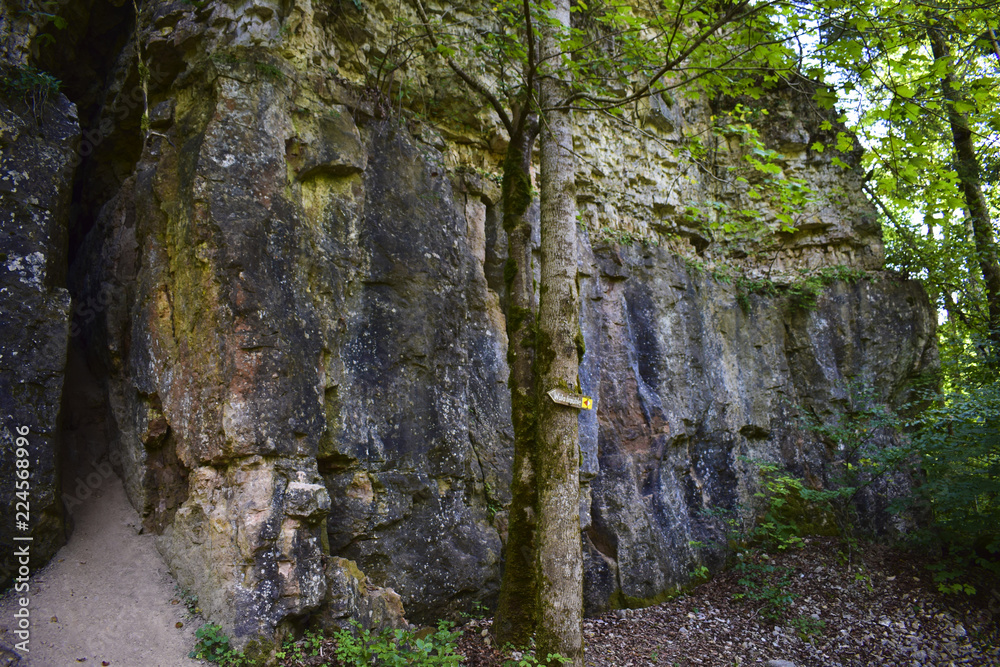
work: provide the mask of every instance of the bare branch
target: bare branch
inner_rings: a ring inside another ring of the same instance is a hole
[[[533,23],[531,19],[531,7],[530,0],[523,0],[523,7],[527,46],[527,64],[525,70],[524,81],[526,98],[524,103],[516,114],[512,128],[507,129],[512,137],[523,131],[533,108],[534,86],[537,65]]]
[[[735,68],[730,70],[726,66],[742,57],[758,46],[779,43],[784,39],[777,39],[761,42],[757,42],[751,46],[730,56],[727,60],[717,66],[702,68],[693,68],[697,73],[670,84],[655,88],[649,88],[641,95],[636,93],[626,98],[604,98],[610,101],[601,106],[574,106],[568,107],[574,110],[585,111],[606,111],[620,107],[630,102],[639,100],[654,94],[658,94],[683,87],[711,73],[723,71],[734,71],[749,72],[756,71],[771,72],[771,68]],[[581,98],[590,101],[598,99],[585,95]],[[688,69],[678,70],[676,66],[672,70],[686,72]]]
[[[556,108],[568,107],[578,100],[585,99],[595,104],[620,106],[643,98],[649,95],[653,87],[663,76],[672,71],[706,41],[718,32],[721,27],[738,17],[744,19],[760,11],[772,3],[767,3],[753,9],[745,14],[740,15],[751,0],[740,0],[708,27],[688,43],[686,47],[676,56],[665,63],[641,86],[631,95],[619,98],[592,95],[586,92],[573,93]]]
[[[445,60],[449,66],[466,84],[487,101],[498,115],[510,135],[513,135],[514,127],[510,117],[499,100],[486,86],[470,75],[449,56],[441,52],[436,38],[431,28],[422,0],[414,0],[417,9],[431,45]]]

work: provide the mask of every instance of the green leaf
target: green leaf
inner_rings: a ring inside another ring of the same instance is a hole
[[[976,105],[969,102],[959,100],[954,102],[953,103],[953,107],[957,113],[964,114],[968,114],[976,109]]]
[[[854,142],[853,138],[843,132],[837,132],[837,142],[836,149],[840,152],[846,152],[852,149]]]
[[[837,97],[834,92],[826,88],[818,88],[813,95],[813,100],[822,108],[831,110],[837,101]]]

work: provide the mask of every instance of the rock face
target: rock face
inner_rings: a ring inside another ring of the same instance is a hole
[[[201,608],[242,636],[269,635],[282,619],[316,611],[327,597],[332,553],[355,560],[372,582],[397,587],[412,616],[437,614],[496,590],[501,544],[488,515],[486,485],[502,504],[509,444],[501,316],[469,245],[466,219],[444,171],[392,122],[369,123],[363,137],[347,107],[314,105],[309,114],[287,108],[287,95],[302,94],[288,78],[259,74],[247,53],[191,73],[161,138],[151,139],[135,173],[105,207],[90,237],[76,285],[105,285],[113,295],[103,326],[106,347],[93,353],[106,360],[121,476],[182,585],[198,592]]]
[[[720,551],[693,546],[726,543],[725,525],[704,511],[752,507],[758,483],[754,461],[775,463],[823,489],[837,486],[832,463],[839,455],[797,422],[799,413],[814,414],[827,422],[844,409],[853,380],[878,388],[878,402],[900,406],[915,380],[936,366],[935,321],[920,285],[883,275],[853,284],[838,282],[823,292],[814,310],[798,310],[787,297],[750,297],[741,304],[734,288],[688,268],[681,259],[663,252],[628,252],[604,246],[591,257],[583,320],[587,351],[582,386],[596,400],[596,419],[587,419],[591,437],[580,441],[592,447],[585,453],[593,479],[589,526],[585,532],[588,566],[587,609],[595,613],[612,605],[640,605],[654,599],[703,563],[711,565]],[[884,503],[863,515],[873,531],[889,532]],[[888,499],[901,492],[889,483],[871,495]],[[880,433],[881,445],[893,445],[892,434]]]
[[[53,92],[47,101],[32,103],[21,93],[4,89],[0,93],[0,332],[0,415],[0,498],[9,518],[0,525],[0,587],[6,586],[21,564],[14,556],[15,537],[32,537],[30,571],[45,563],[65,541],[65,530],[57,467],[58,431],[67,343],[70,329],[70,295],[65,288],[66,248],[70,201],[79,131],[75,107],[63,96]],[[20,68],[5,63],[0,70],[5,82],[20,75]],[[23,516],[14,512],[23,512],[28,518],[26,529],[17,527]],[[26,469],[30,476],[22,480],[17,471]],[[19,447],[27,456],[18,456]]]
[[[429,621],[495,599],[499,583],[512,459],[503,298],[504,239],[490,165],[502,145],[483,120],[480,139],[409,117],[354,80],[367,51],[341,52],[386,34],[378,12],[350,18],[350,8],[256,2],[240,6],[162,2],[144,10],[111,65],[101,95],[91,90],[84,136],[94,138],[84,180],[98,185],[80,200],[94,226],[73,228],[80,239],[67,279],[77,304],[98,298],[103,307],[80,325],[80,340],[104,401],[109,459],[170,566],[209,617],[242,641],[274,635],[284,624],[310,617],[331,626],[354,614],[377,626]],[[616,154],[605,128],[584,120],[590,155],[623,179],[581,170],[582,385],[597,409],[581,413],[582,494],[588,611],[652,600],[687,580],[693,566],[718,564],[721,549],[695,550],[723,534],[705,509],[751,506],[758,478],[744,458],[777,462],[821,486],[832,483],[830,463],[839,456],[792,419],[800,408],[827,418],[844,402],[846,378],[871,380],[883,401],[897,406],[915,377],[935,366],[934,316],[919,286],[875,272],[856,282],[829,285],[813,310],[798,310],[787,294],[748,295],[678,254],[711,260],[710,233],[686,227],[676,198],[708,195],[698,170],[665,154],[652,161],[632,136]],[[839,170],[807,149],[815,133],[789,93],[777,102],[785,120],[768,140],[787,151],[785,169],[811,179],[819,194],[799,234],[783,240],[769,264],[742,262],[747,271],[845,264],[857,269],[878,269],[882,249],[872,214],[858,197],[859,173]],[[681,108],[654,101],[648,124],[680,146],[684,127],[706,122],[706,104]],[[626,233],[665,241],[657,247],[607,242]],[[865,515],[876,529],[887,529],[886,516],[873,501]],[[62,347],[46,367],[57,389]],[[667,188],[670,181],[695,184],[682,192]],[[432,68],[418,74],[431,87]]]

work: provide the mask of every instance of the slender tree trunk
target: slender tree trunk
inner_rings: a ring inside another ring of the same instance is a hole
[[[964,102],[964,95],[953,77],[949,45],[940,28],[927,30],[935,60],[945,59],[949,61],[941,82],[943,95],[948,102],[948,117],[953,137],[956,170],[961,184],[972,226],[977,259],[985,284],[990,333],[994,356],[1000,356],[1000,265],[988,205],[981,186],[979,165],[967,116],[956,108],[955,103]]]
[[[539,100],[542,110],[540,150],[541,160],[541,245],[538,331],[535,340],[538,413],[538,449],[536,473],[538,498],[537,554],[539,619],[536,635],[538,658],[545,662],[549,653],[559,653],[577,667],[583,666],[582,627],[582,559],[579,514],[579,471],[578,410],[553,403],[545,394],[554,387],[579,392],[578,373],[579,298],[577,280],[577,243],[575,185],[575,163],[572,150],[572,115],[567,111],[546,111],[568,96],[560,65],[558,30],[570,26],[570,0],[554,0],[550,15],[556,21],[540,25],[540,51],[546,67],[539,81]]]
[[[530,172],[532,150],[538,130],[537,120],[532,117],[521,132],[510,138],[503,168],[502,194],[503,224],[508,239],[508,258],[504,268],[504,276],[508,294],[506,321],[508,344],[509,384],[514,432],[514,461],[511,488],[512,498],[505,551],[505,565],[494,629],[499,646],[527,647],[535,632],[537,616],[535,606],[538,589],[534,564],[537,497],[535,466],[537,426],[537,411],[535,390],[533,338],[536,326],[536,305],[534,297],[531,237],[532,229],[529,212],[532,200]]]

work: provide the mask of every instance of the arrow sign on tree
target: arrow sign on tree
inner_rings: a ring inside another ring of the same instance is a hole
[[[590,410],[593,406],[593,399],[583,395],[575,394],[559,389],[553,389],[546,393],[555,403],[579,409]]]

